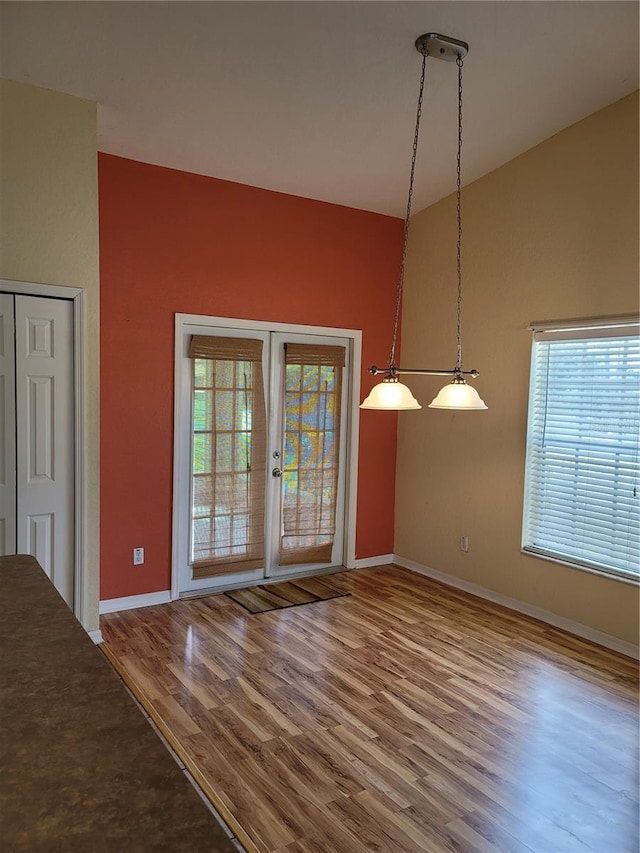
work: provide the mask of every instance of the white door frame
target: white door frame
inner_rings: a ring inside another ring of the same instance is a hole
[[[84,595],[87,579],[88,560],[85,531],[88,518],[85,455],[86,418],[84,385],[85,377],[86,341],[85,297],[83,289],[65,286],[0,279],[0,291],[14,294],[68,299],[73,302],[73,323],[74,345],[73,374],[75,448],[74,471],[75,483],[74,498],[74,614],[82,624],[86,624],[87,616]]]
[[[343,561],[346,568],[355,568],[355,536],[357,501],[357,478],[359,435],[359,409],[362,338],[361,330],[271,322],[189,314],[175,313],[174,396],[173,501],[171,593],[172,600],[179,599],[179,564],[181,557],[181,533],[189,523],[188,508],[180,498],[187,491],[190,472],[181,462],[180,448],[184,447],[190,427],[190,391],[184,370],[185,348],[185,326],[197,326],[315,335],[344,338],[350,340],[352,364],[351,384],[347,408],[348,433],[345,486],[345,532]]]

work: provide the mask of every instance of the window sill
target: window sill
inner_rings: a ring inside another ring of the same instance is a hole
[[[524,547],[520,549],[523,555],[536,558],[566,566],[573,569],[592,574],[612,580],[637,587],[640,585],[640,578],[636,578],[603,569],[554,556],[544,552]]]

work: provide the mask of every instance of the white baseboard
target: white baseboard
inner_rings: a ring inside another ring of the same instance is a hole
[[[125,610],[170,603],[171,599],[170,591],[164,591],[99,601],[99,614],[103,614]]]
[[[91,631],[87,632],[92,641],[97,645],[101,644],[103,642],[103,638],[100,630]]]
[[[393,562],[399,566],[429,577],[449,586],[462,590],[529,616],[637,660],[640,656],[640,648],[632,644],[578,622],[566,618],[523,601],[511,598],[455,576],[423,565],[409,559],[394,554]]]
[[[386,554],[378,556],[358,559],[354,560],[354,568],[366,568],[384,565],[388,565],[394,562],[394,554]]]

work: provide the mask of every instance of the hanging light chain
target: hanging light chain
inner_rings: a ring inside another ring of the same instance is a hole
[[[456,60],[458,71],[458,137],[457,156],[456,189],[457,231],[457,249],[456,253],[457,271],[457,352],[456,371],[462,373],[462,346],[461,323],[462,293],[462,277],[461,256],[462,234],[461,195],[461,163],[462,141],[462,81],[463,59],[460,53]]]
[[[421,116],[422,110],[427,52],[422,50],[422,63],[416,119],[412,151],[408,196],[404,228],[402,252],[397,289],[394,322],[392,340],[388,363],[390,374],[394,376],[395,366],[395,357],[403,288],[405,264],[407,251],[414,182],[415,166],[417,154]]]

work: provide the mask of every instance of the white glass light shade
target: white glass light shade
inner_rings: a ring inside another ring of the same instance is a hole
[[[441,389],[437,395],[429,405],[429,408],[460,410],[484,410],[488,408],[479,395],[476,389],[466,383],[466,381],[460,379],[456,379]]]
[[[373,387],[371,391],[359,408],[365,409],[384,410],[414,410],[422,408],[407,386],[401,383],[395,378],[387,378]]]

